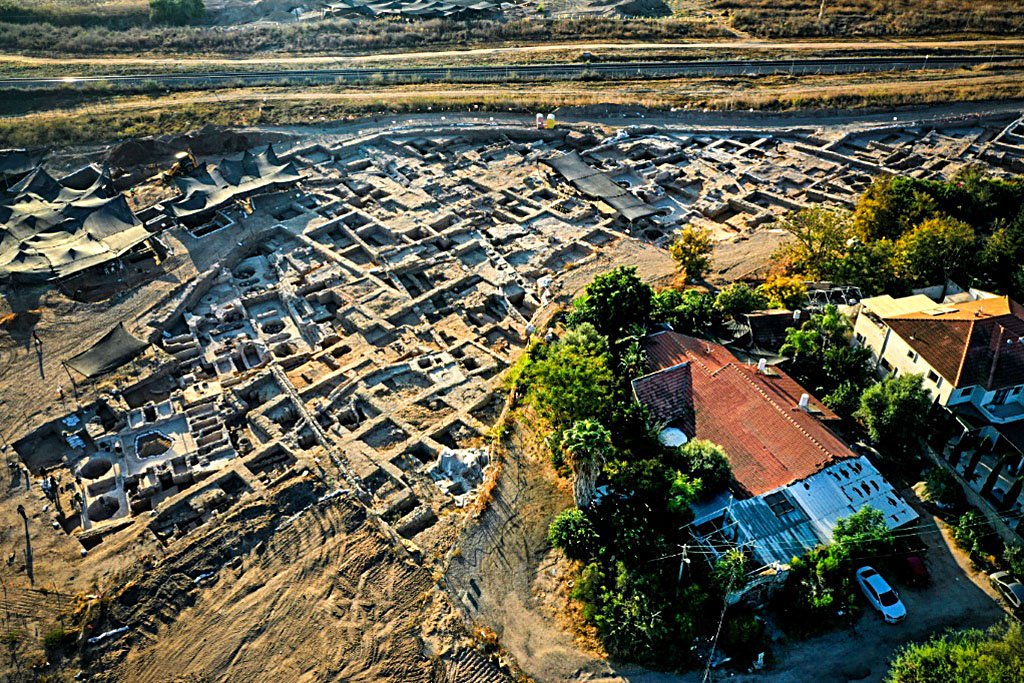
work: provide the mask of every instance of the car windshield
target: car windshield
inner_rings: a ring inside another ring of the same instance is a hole
[[[879,600],[882,606],[888,607],[894,605],[899,601],[896,595],[893,591],[889,590],[879,595]]]

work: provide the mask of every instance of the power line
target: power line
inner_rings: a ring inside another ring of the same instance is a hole
[[[707,548],[695,547],[691,545],[682,551],[665,555],[647,560],[648,563],[677,558],[686,555],[700,555],[718,557],[723,554]],[[891,538],[895,539],[910,538],[916,538],[928,535],[942,535],[942,529],[938,527],[932,529],[905,529],[891,532]],[[801,553],[807,552],[808,547],[795,543],[780,542],[774,545],[778,548]],[[989,519],[983,516],[982,520],[966,525],[949,525],[953,529],[969,529],[989,525]],[[995,515],[1000,519],[1005,521],[1024,518],[1024,509],[1017,512]],[[749,540],[744,542],[742,546],[753,546],[768,550],[768,546],[764,540]],[[985,533],[979,536],[985,538],[998,534],[998,530],[992,529]],[[891,553],[886,555],[877,555],[873,557],[896,556],[904,553]]]

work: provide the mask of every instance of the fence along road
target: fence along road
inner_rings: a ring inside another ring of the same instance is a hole
[[[1024,62],[1020,55],[923,55],[919,56],[828,58],[768,60],[707,60],[656,62],[574,63],[441,68],[431,67],[384,68],[315,68],[292,70],[224,71],[122,75],[8,78],[0,79],[0,89],[52,88],[73,85],[105,84],[127,87],[138,87],[143,85],[213,87],[270,85],[297,86],[316,84],[397,84],[439,82],[504,82],[538,80],[611,79],[645,79],[674,77],[843,74],[919,70],[949,70],[989,64]]]

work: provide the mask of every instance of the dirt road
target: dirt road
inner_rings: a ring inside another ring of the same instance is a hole
[[[596,52],[604,50],[645,52],[671,50],[683,52],[694,51],[753,52],[772,51],[812,52],[915,51],[930,53],[941,51],[998,52],[1024,49],[1024,38],[968,40],[897,40],[799,41],[735,40],[658,43],[589,43],[573,43],[477,48],[464,50],[380,53],[349,56],[341,55],[301,56],[276,55],[242,58],[155,56],[63,58],[32,57],[12,54],[0,55],[0,65],[6,63],[26,66],[59,65],[66,68],[94,64],[163,66],[175,68],[254,65],[283,66],[318,65],[334,63],[357,63],[384,61],[410,61],[481,57],[500,55],[530,55],[575,50],[586,52]]]

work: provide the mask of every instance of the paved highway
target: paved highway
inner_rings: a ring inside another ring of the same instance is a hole
[[[391,84],[437,82],[504,82],[520,80],[568,80],[584,78],[657,78],[719,76],[841,74],[929,69],[943,70],[1024,60],[1018,55],[965,55],[921,56],[897,56],[764,60],[703,60],[660,62],[574,63],[443,68],[429,67],[385,68],[315,68],[291,70],[225,71],[58,77],[54,78],[0,78],[0,88],[51,88],[73,84],[103,83],[117,86],[134,87],[153,84],[178,87],[224,87],[270,85],[355,84]]]

